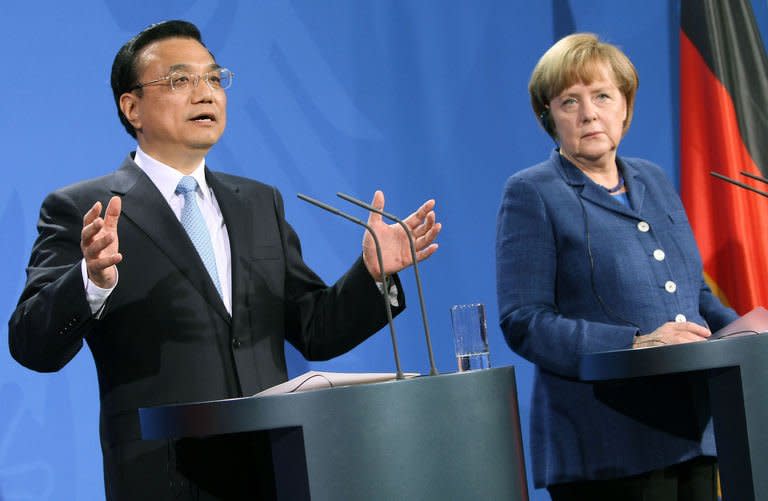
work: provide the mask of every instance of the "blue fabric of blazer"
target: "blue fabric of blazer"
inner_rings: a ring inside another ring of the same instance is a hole
[[[578,361],[584,353],[631,348],[635,335],[647,333],[683,314],[687,320],[716,330],[738,317],[734,311],[723,306],[704,282],[700,255],[681,201],[661,169],[648,161],[630,158],[617,159],[627,187],[631,208],[621,204],[555,150],[547,161],[514,174],[506,183],[497,223],[497,290],[501,328],[510,347],[536,365],[530,429],[534,480],[537,487],[567,482],[623,477],[658,469],[702,455],[716,455],[705,385],[691,376],[658,377],[624,382],[592,384],[577,381]]]

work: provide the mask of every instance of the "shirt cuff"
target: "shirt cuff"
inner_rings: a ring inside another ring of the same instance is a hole
[[[108,289],[101,288],[94,283],[88,278],[85,261],[84,258],[81,262],[81,268],[86,298],[90,308],[91,312],[96,318],[100,318],[102,311],[101,311],[109,296],[117,285],[119,278],[119,274],[116,267],[116,278],[115,285]]]
[[[389,303],[390,301],[390,306],[395,307],[399,307],[398,294],[398,290],[397,286],[393,281],[390,286],[388,293]],[[384,294],[384,285],[382,282],[376,281],[376,285],[381,293]]]

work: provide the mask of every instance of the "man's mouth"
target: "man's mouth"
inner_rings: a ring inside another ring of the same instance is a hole
[[[216,118],[214,114],[206,113],[202,113],[192,117],[190,120],[197,122],[215,122]]]

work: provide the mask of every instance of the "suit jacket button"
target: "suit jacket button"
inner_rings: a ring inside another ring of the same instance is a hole
[[[241,345],[241,341],[236,337],[232,339],[232,344],[233,348],[239,348]]]

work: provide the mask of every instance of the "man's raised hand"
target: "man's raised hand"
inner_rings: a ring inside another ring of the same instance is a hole
[[[117,278],[117,272],[115,266],[122,260],[122,256],[119,252],[119,246],[117,226],[121,211],[121,199],[114,195],[109,202],[103,217],[101,217],[102,203],[97,201],[86,214],[83,219],[83,228],[81,234],[81,248],[85,261],[89,280],[99,287],[107,289],[115,285]]]
[[[367,223],[374,229],[382,248],[382,256],[384,264],[384,273],[388,275],[393,274],[412,264],[412,260],[408,238],[401,226],[397,224],[388,225],[383,222],[381,215],[371,212]],[[434,242],[441,229],[441,224],[436,222],[436,218],[434,210],[435,200],[428,200],[413,213],[404,220],[413,237],[417,260],[421,261],[432,255],[438,248],[438,244]],[[370,274],[377,280],[382,279],[373,239],[366,230],[363,240],[363,259]],[[374,207],[384,210],[384,193],[376,190],[372,203]]]

